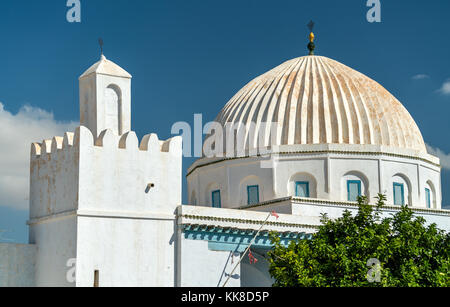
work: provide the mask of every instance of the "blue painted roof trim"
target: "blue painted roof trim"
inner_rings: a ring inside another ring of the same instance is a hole
[[[208,246],[209,250],[220,251],[226,251],[243,252],[248,246],[256,233],[256,230],[250,229],[248,230],[232,228],[227,228],[203,225],[191,225],[189,224],[181,226],[186,239],[208,241]],[[282,233],[278,233],[282,245],[288,246],[290,242],[295,240],[310,239],[312,238],[312,234],[292,232],[286,232]],[[268,250],[273,246],[269,237],[270,231],[262,231],[255,240],[253,246],[256,248]]]

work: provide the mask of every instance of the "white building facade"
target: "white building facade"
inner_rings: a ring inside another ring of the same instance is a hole
[[[154,134],[146,135],[140,142],[131,128],[131,75],[117,65],[103,57],[80,77],[80,127],[73,133],[32,144],[30,175],[30,245],[0,245],[0,264],[5,268],[0,275],[0,286],[224,286],[271,286],[265,255],[270,248],[269,231],[276,231],[286,245],[293,240],[310,238],[319,225],[322,212],[336,219],[344,210],[357,211],[356,197],[364,195],[372,202],[379,193],[387,195],[388,205],[382,210],[385,216],[397,212],[405,205],[446,231],[450,230],[450,212],[442,209],[439,159],[428,154],[420,130],[405,108],[378,83],[339,63],[323,57],[310,56],[291,60],[252,81],[233,97],[217,118],[218,127],[232,126],[239,134],[233,138],[232,156],[224,154],[231,144],[223,143],[218,128],[205,142],[205,147],[213,144],[214,155],[197,160],[189,169],[187,176],[189,205],[182,205],[182,140],[179,136],[163,142]],[[260,261],[251,265],[246,257],[241,264],[239,259],[266,220],[268,221],[254,241],[251,249]],[[279,219],[267,215],[274,210],[280,214]],[[275,123],[274,131],[264,123]],[[17,275],[17,267],[27,268]],[[234,152],[240,145],[242,152]]]

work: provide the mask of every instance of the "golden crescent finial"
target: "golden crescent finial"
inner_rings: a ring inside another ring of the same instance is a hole
[[[309,55],[314,55],[315,44],[314,43],[315,36],[313,32],[314,24],[315,23],[311,20],[307,25],[310,31],[309,39],[310,41],[308,45],[309,53]]]

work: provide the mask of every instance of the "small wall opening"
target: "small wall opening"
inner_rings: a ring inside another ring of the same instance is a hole
[[[100,287],[99,286],[99,270],[95,270],[94,273],[94,283],[93,287],[96,288]]]

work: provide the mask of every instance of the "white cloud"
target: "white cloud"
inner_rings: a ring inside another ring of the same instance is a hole
[[[442,86],[438,91],[439,92],[444,95],[450,95],[450,79],[448,79],[448,80],[444,82]]]
[[[412,77],[413,80],[420,80],[429,79],[430,77],[429,75],[423,74],[418,74]]]
[[[450,170],[450,154],[446,154],[445,152],[438,148],[431,147],[431,146],[427,144],[427,149],[429,153],[440,158],[441,165],[443,169]]]
[[[29,181],[29,159],[31,143],[36,142],[40,142],[45,139],[49,139],[55,136],[61,136],[67,131],[73,131],[78,124],[74,122],[59,122],[55,120],[53,114],[42,109],[29,106],[22,107],[17,114],[12,114],[4,109],[4,105],[0,102],[0,205],[22,210],[28,209]]]

